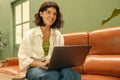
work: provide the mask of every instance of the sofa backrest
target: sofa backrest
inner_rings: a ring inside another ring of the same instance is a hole
[[[92,46],[89,54],[86,59],[85,63],[84,64],[84,73],[91,74],[109,75],[112,76],[120,76],[120,27],[113,27],[115,28],[110,28],[99,30],[92,31],[89,35],[89,44]]]
[[[88,32],[77,32],[75,33],[71,33],[63,34],[65,43],[65,45],[88,45],[89,44],[88,41],[89,43],[88,39],[89,40],[88,36]],[[78,67],[80,66],[76,67],[73,68],[73,69],[81,73],[83,73],[83,67],[82,66]]]
[[[120,55],[120,44],[119,46],[120,42],[120,27],[114,27],[116,28],[111,28],[99,30],[96,30],[90,33],[89,36],[89,44],[93,46],[92,47],[90,53],[91,54],[100,55],[104,54],[102,55]]]
[[[66,45],[88,45],[88,41],[89,43],[88,38],[88,32],[77,32],[75,33],[69,33],[62,35],[64,36],[65,44]]]

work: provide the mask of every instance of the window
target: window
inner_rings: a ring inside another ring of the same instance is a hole
[[[13,9],[14,12],[14,16],[13,14],[14,18],[15,32],[15,44],[18,44],[16,45],[20,44],[21,40],[23,36],[26,32],[28,29],[29,31],[30,25],[30,16],[29,11],[30,13],[29,8],[29,0],[23,0],[20,2],[16,2],[18,3],[13,6],[14,10]]]

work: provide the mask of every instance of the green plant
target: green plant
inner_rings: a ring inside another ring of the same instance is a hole
[[[120,9],[115,8],[112,13],[110,17],[105,20],[102,20],[101,26],[102,25],[106,23],[112,19],[114,17],[119,15],[120,13]]]
[[[7,45],[7,40],[2,37],[2,33],[4,32],[0,31],[0,50],[4,49]]]

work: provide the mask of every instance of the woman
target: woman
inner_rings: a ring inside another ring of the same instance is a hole
[[[29,80],[80,80],[80,76],[79,73],[76,72],[70,68],[66,68],[59,70],[49,70],[49,71],[45,69],[39,67],[41,66],[48,65],[51,57],[53,48],[56,46],[63,46],[64,44],[64,40],[62,34],[57,30],[63,26],[63,22],[62,17],[60,12],[59,7],[55,2],[44,2],[41,6],[38,12],[38,13],[35,14],[35,19],[34,21],[35,23],[38,27],[32,29],[27,32],[24,36],[20,44],[19,53],[18,51],[19,65],[21,70],[23,69],[27,69],[26,78]]]

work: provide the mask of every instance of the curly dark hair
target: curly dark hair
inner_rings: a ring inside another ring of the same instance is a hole
[[[44,2],[40,7],[38,11],[34,16],[35,18],[34,22],[36,25],[37,26],[45,26],[45,22],[44,24],[43,19],[40,15],[40,12],[42,12],[46,10],[48,8],[52,7],[56,9],[57,13],[56,17],[56,21],[51,25],[51,28],[55,28],[53,29],[57,28],[58,29],[63,27],[64,23],[63,18],[62,20],[62,15],[60,11],[59,6],[58,7],[57,3],[48,1],[49,2]]]

